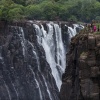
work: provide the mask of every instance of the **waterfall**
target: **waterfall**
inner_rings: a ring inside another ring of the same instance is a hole
[[[37,39],[38,43],[41,44],[42,40],[41,36],[42,38],[42,34],[39,26],[35,24],[32,25],[35,27]]]
[[[74,37],[76,35],[76,31],[74,27],[74,30],[72,27],[68,27],[68,33],[70,34],[70,38]]]
[[[20,33],[18,34],[20,38],[23,51],[23,56],[25,56],[25,48],[26,50],[25,45],[25,39],[23,29],[20,27],[19,26]]]
[[[1,79],[0,88],[0,100],[60,100],[59,96],[59,92],[62,82],[62,74],[64,73],[66,65],[66,53],[63,40],[66,41],[71,42],[69,40],[74,36],[77,34],[76,28],[83,28],[83,26],[75,24],[74,23],[74,28],[70,27],[66,25],[63,27],[68,27],[68,31],[64,30],[62,30],[62,28],[61,24],[50,22],[43,24],[39,22],[35,23],[33,21],[29,21],[30,25],[27,27],[15,26],[11,26],[9,30],[8,29],[9,34],[4,34],[5,40],[4,44],[0,45],[0,81]],[[65,38],[61,38],[65,36],[63,35],[68,35],[71,37]]]
[[[11,97],[9,89],[4,80],[4,84],[7,91],[8,92],[9,100],[11,100]]]
[[[2,47],[0,45],[0,59],[2,59],[2,54],[1,56],[2,51]]]
[[[40,92],[42,92],[39,85],[38,81],[36,80],[34,72],[31,66],[29,66],[30,69],[34,77],[37,87],[39,90],[39,92],[40,100],[43,100],[42,95],[42,93]]]
[[[52,26],[49,22],[49,24],[47,24],[48,28],[48,34],[44,29],[43,25],[41,25],[42,29],[41,27],[41,32],[39,26],[34,25],[36,29],[39,29],[35,32],[37,32],[38,36],[37,35],[38,39],[41,38],[42,38],[42,39],[41,43],[44,49],[46,56],[47,61],[49,64],[52,71],[52,74],[55,79],[57,85],[59,90],[60,90],[61,82],[62,84],[61,79],[61,77],[64,72],[65,68],[65,64],[66,66],[65,61],[66,63],[65,57],[65,53],[63,45],[61,33],[61,29],[58,24],[53,24]],[[53,34],[55,31],[55,36],[54,38]],[[54,40],[57,40],[55,41],[56,43],[55,45]],[[42,34],[42,35],[39,34],[43,33]],[[52,49],[54,48],[55,50]],[[54,26],[54,30],[53,29]]]
[[[73,27],[68,27],[68,32],[70,36],[70,38],[74,37],[77,33],[77,27],[79,31],[78,32],[83,29],[84,29],[84,26],[77,24],[73,24],[74,27],[72,28]]]
[[[66,64],[66,59],[64,58],[66,58],[65,54],[64,45],[62,39],[61,27],[58,27],[60,26],[56,24],[54,25],[55,29],[56,38],[57,48],[57,65],[61,68],[59,69],[63,72],[60,74],[64,73]]]

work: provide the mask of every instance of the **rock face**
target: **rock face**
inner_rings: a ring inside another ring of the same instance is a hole
[[[55,22],[48,22],[42,21],[44,22],[36,21],[38,22],[30,21],[16,22],[8,23],[4,21],[0,22],[0,100],[60,100],[60,97],[59,92],[62,82],[61,78],[63,73],[64,73],[66,64],[66,61],[65,48],[68,48],[68,47],[70,36],[67,32],[68,32],[68,26],[64,26],[69,23],[67,23],[59,22],[61,23]],[[73,29],[71,27],[71,32],[73,33]],[[76,34],[71,34],[74,36]]]
[[[62,83],[61,77],[62,79],[62,74],[64,73],[66,65],[66,53],[64,53],[68,51],[70,38],[76,35],[76,27],[79,31],[80,28],[81,30],[80,25],[68,25],[68,23],[60,22],[48,22],[42,21],[44,22],[36,21],[38,22],[30,21],[25,21],[21,22],[14,22],[10,23],[4,22],[0,22],[0,100],[60,100],[60,95],[59,91]]]
[[[67,55],[68,59],[65,73],[63,75],[62,80],[63,82],[61,88],[60,94],[61,100],[100,100],[100,34],[92,34],[83,32],[79,34],[74,38],[72,40],[69,53]]]
[[[1,23],[0,30],[0,100],[59,100],[59,92],[54,78],[51,72],[51,69],[46,59],[44,48],[38,43],[37,38],[37,33],[35,29],[31,23],[26,23],[25,26],[20,27],[20,24],[18,27],[17,25],[11,26],[4,24],[6,23]]]

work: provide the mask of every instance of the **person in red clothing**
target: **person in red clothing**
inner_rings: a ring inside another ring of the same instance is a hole
[[[95,24],[93,27],[93,31],[96,32],[97,28]]]

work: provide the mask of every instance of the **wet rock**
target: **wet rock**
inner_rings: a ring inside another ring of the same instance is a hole
[[[99,47],[100,41],[100,35],[94,34],[80,33],[80,34],[73,38],[71,43],[70,50],[67,56],[68,58],[68,65],[66,66],[66,70],[64,74],[63,75],[62,79],[63,83],[62,84],[60,93],[61,97],[61,100],[99,100],[100,98],[100,45]],[[68,82],[66,82],[70,79],[72,86],[68,86]]]
[[[52,100],[58,100],[60,99],[59,95],[59,91],[52,73],[50,66],[47,61],[46,58],[45,52],[43,47],[38,43],[37,38],[37,34],[35,28],[34,28],[32,23],[29,22],[17,23],[16,22],[11,25],[13,26],[9,26],[6,31],[6,33],[4,29],[2,30],[0,29],[0,33],[2,32],[2,34],[0,34],[0,55],[0,100]],[[44,28],[47,30],[47,27]],[[4,28],[3,25],[2,28]],[[44,25],[45,26],[46,22]]]
[[[96,46],[95,39],[94,35],[89,35],[88,38],[88,49],[95,49],[95,44]]]
[[[99,73],[99,67],[94,66],[96,67],[91,67],[91,77],[98,77]]]

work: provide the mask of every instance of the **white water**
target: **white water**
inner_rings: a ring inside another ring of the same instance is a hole
[[[50,100],[52,100],[52,97],[48,87],[45,79],[43,75],[42,75],[45,85],[47,89],[47,93],[48,93]]]
[[[84,29],[84,26],[80,24],[73,24],[75,29],[76,27],[77,29],[77,27],[81,29]]]
[[[23,29],[22,27],[19,27],[19,29],[21,32],[21,34],[18,34],[20,38],[22,47],[23,49],[23,54],[25,57],[25,39]]]
[[[70,38],[74,37],[76,35],[76,31],[73,31],[75,30],[71,27],[68,27],[68,32],[70,36]]]
[[[66,64],[66,56],[63,43],[62,40],[62,34],[60,26],[57,24],[52,23],[48,23],[47,25],[48,29],[48,33],[47,30],[44,30],[44,26],[42,25],[41,24],[41,29],[38,25],[34,24],[33,23],[33,27],[35,27],[36,32],[37,40],[39,44],[39,45],[43,46],[45,52],[46,58],[47,61],[50,66],[52,73],[53,76],[56,82],[58,88],[60,91],[60,89],[62,82],[61,77],[65,70]],[[68,27],[68,32],[70,36],[70,38],[71,38],[77,34],[76,30],[76,26],[77,27],[79,26],[76,24],[74,24],[74,28],[70,27]],[[36,56],[37,58],[37,56],[34,52],[33,50],[33,52]],[[55,34],[55,38],[54,36]],[[55,43],[56,41],[56,45]],[[38,58],[37,59],[38,61]]]
[[[13,83],[11,82],[15,92],[17,97],[17,100],[18,100],[18,98],[19,96],[17,91]]]
[[[28,41],[29,44],[31,45],[33,54],[35,55],[38,66],[38,70],[40,71],[40,65],[38,56],[34,49],[34,47],[32,43]]]
[[[62,41],[61,33],[61,29],[60,29],[59,25],[56,24],[51,25],[50,23],[48,24],[47,25],[49,29],[47,34],[46,30],[45,32],[43,25],[41,29],[42,31],[43,36],[42,39],[42,45],[45,51],[47,61],[49,64],[52,71],[52,74],[56,82],[58,88],[60,91],[60,88],[62,83],[61,78],[63,71],[64,73],[66,63],[64,62],[66,61],[65,58],[65,53]],[[54,38],[53,33],[54,35],[53,25],[54,25],[56,38],[55,37],[56,41],[57,44],[55,45],[53,40]],[[55,60],[55,55],[57,58],[57,63]],[[54,53],[56,47],[57,49],[56,53],[55,51]]]
[[[53,29],[49,29],[48,36],[47,34],[48,37],[44,38],[42,38],[42,45],[45,51],[47,61],[49,64],[52,71],[52,74],[55,79],[57,85],[60,90],[61,80],[62,79],[60,79],[58,71],[57,71],[55,59],[54,59],[50,50],[50,47],[47,42],[48,42],[48,38],[49,37],[53,37],[52,36],[52,32],[50,31]],[[42,29],[41,29],[44,34],[45,31],[43,27],[42,26]],[[54,27],[50,27],[48,28],[52,28]],[[50,32],[51,32],[51,36],[50,36]],[[51,38],[49,38],[49,39],[50,39]]]
[[[1,56],[2,51],[1,53],[2,50],[2,47],[0,45],[0,58],[2,61],[2,54]]]
[[[76,28],[78,28],[83,29],[84,27],[84,26],[76,24],[73,24],[74,28],[70,27],[68,27],[68,32],[70,36],[70,38],[74,37],[77,33]]]
[[[4,80],[4,84],[7,91],[8,92],[9,100],[12,100],[11,97],[9,89]]]
[[[66,64],[66,58],[65,54],[66,56],[64,46],[62,40],[62,36],[61,29],[58,24],[54,24],[56,37],[57,47],[57,55],[58,53],[57,60],[58,60],[57,63],[58,61],[57,65],[59,65],[62,72],[61,74],[63,74],[65,70]],[[60,61],[61,59],[61,63],[60,65]]]
[[[37,39],[38,42],[41,46],[42,38],[42,34],[39,26],[35,24],[33,24],[33,27],[35,27]]]
[[[31,42],[28,41],[31,46],[32,46],[33,53],[35,56],[37,61],[38,67],[39,72],[40,70],[40,65],[39,60],[37,54],[34,50],[34,47]],[[41,72],[42,78],[43,76],[43,80],[47,89],[47,92],[49,96],[50,100],[52,100],[51,94],[48,87],[45,79],[43,75],[42,74]],[[39,86],[38,82],[35,78],[35,80],[38,85]],[[30,68],[33,74],[33,69],[32,71],[31,65]],[[41,92],[39,88],[40,93],[41,95]]]
[[[46,54],[47,63],[48,62],[52,71],[52,75],[54,76],[56,83],[59,89],[60,89],[61,84],[61,80],[59,76],[59,74],[57,70],[55,60],[52,55],[49,47],[44,39],[42,41],[44,42],[42,44]]]
[[[34,77],[35,81],[37,85],[37,87],[39,90],[39,92],[40,100],[43,100],[42,96],[42,92],[40,88],[39,84],[36,78],[35,79],[35,74],[31,66],[29,66],[30,69]]]

